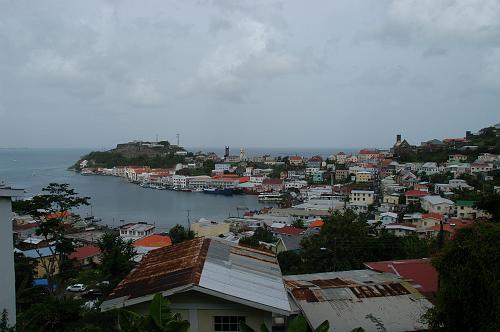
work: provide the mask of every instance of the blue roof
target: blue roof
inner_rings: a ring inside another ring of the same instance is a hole
[[[38,279],[34,279],[33,282],[33,286],[48,286],[48,279],[44,278],[40,278]]]
[[[22,252],[25,257],[30,258],[37,259],[41,257],[45,257],[52,256],[55,251],[55,246],[50,246],[52,247],[44,247],[35,249],[27,250]]]

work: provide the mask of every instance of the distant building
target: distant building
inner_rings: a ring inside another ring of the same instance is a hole
[[[350,203],[353,205],[362,205],[366,206],[371,205],[374,203],[374,191],[362,190],[352,190],[350,194]]]
[[[454,205],[454,202],[448,199],[444,198],[440,196],[429,196],[421,197],[421,205],[424,210],[431,213],[438,213],[445,214],[451,212]]]
[[[225,222],[221,222],[209,220],[202,218],[195,222],[191,223],[191,229],[195,234],[196,236],[203,237],[208,237],[212,236],[216,237],[225,233],[229,233],[230,229],[230,224]]]
[[[126,241],[130,240],[134,241],[145,237],[150,235],[154,233],[155,227],[154,225],[149,224],[142,222],[137,223],[130,223],[123,225],[119,227],[120,235]]]

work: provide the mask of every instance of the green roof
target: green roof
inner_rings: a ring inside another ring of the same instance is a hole
[[[457,207],[458,206],[473,207],[474,207],[475,202],[473,201],[464,200],[460,200],[456,202]]]

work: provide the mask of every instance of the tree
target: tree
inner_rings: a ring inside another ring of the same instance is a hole
[[[131,243],[124,241],[118,234],[104,234],[98,242],[98,245],[101,251],[101,263],[99,267],[102,276],[105,280],[109,280],[111,286],[115,285],[127,275],[134,266],[133,258],[136,254],[135,250]]]
[[[426,317],[432,329],[442,331],[500,331],[500,302],[499,298],[500,290],[500,223],[479,222],[472,226],[460,229],[453,241],[449,241],[442,251],[432,262],[439,273],[440,283],[436,306],[427,313]]]
[[[182,320],[179,314],[174,314],[170,308],[170,302],[160,293],[156,293],[151,302],[148,315],[142,316],[132,311],[124,310],[119,310],[118,321],[118,330],[125,332],[161,332],[184,332],[188,330],[190,325],[188,321]]]
[[[90,197],[82,197],[66,184],[51,183],[41,191],[46,194],[37,195],[32,199],[17,207],[24,210],[27,213],[35,217],[43,219],[36,232],[37,235],[43,236],[46,241],[53,243],[49,248],[52,255],[40,260],[40,264],[45,271],[49,284],[49,289],[53,291],[53,287],[54,276],[57,272],[64,273],[65,262],[68,255],[74,251],[74,247],[72,241],[64,237],[65,233],[65,218],[70,210],[78,207],[82,205],[89,205],[88,201]]]
[[[183,242],[194,238],[194,232],[190,230],[188,230],[183,226],[179,224],[176,225],[170,229],[169,234],[173,244],[175,244]]]
[[[492,215],[492,220],[498,222],[500,221],[500,195],[493,193],[486,193],[482,195],[482,197],[475,203],[475,207],[476,207],[489,213]]]
[[[295,220],[292,224],[292,226],[298,228],[305,229],[307,228],[303,220],[301,219],[297,219],[299,220]]]

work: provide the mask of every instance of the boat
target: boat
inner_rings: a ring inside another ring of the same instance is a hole
[[[207,188],[202,190],[204,191],[202,192],[209,194],[230,195],[234,194],[233,193],[233,189],[231,188]]]
[[[261,201],[280,201],[283,199],[283,195],[279,193],[262,193],[258,195],[258,200]]]

